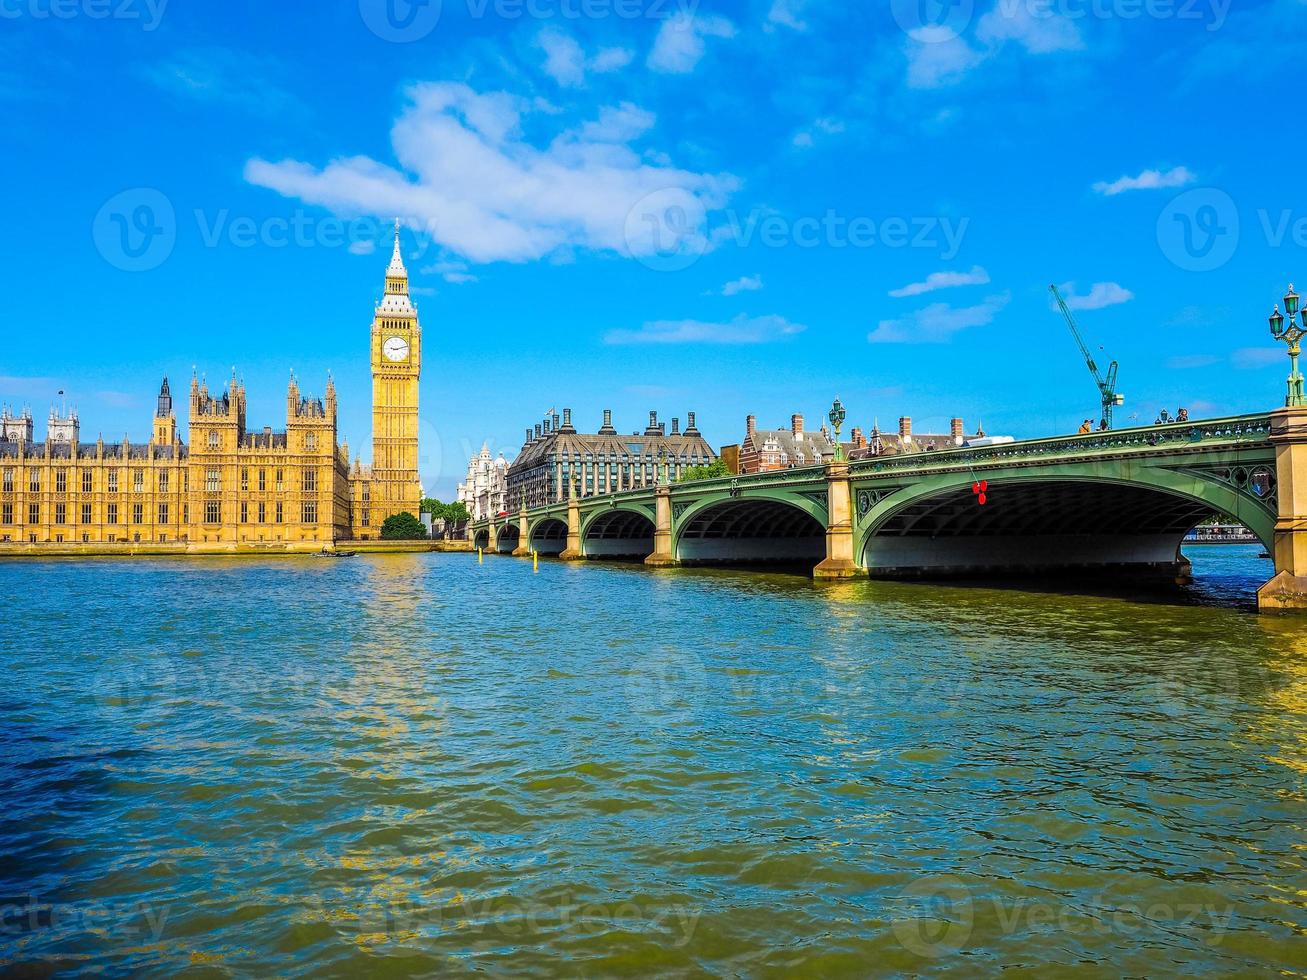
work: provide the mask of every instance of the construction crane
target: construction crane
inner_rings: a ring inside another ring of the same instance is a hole
[[[1057,302],[1073,336],[1080,348],[1089,370],[1100,392],[1103,422],[1108,430],[1113,427],[1113,408],[1124,405],[1125,397],[1116,391],[1118,365],[1117,361],[1112,361],[1104,378],[1082,336],[1072,313],[1056,285],[1051,285],[1050,289]]]

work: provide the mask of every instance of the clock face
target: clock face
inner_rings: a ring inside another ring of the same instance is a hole
[[[383,352],[386,358],[394,362],[404,361],[409,356],[409,344],[403,337],[393,336],[386,339],[383,344]]]

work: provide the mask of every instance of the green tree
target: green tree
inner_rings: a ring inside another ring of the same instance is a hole
[[[389,517],[383,523],[380,536],[386,540],[422,540],[428,537],[426,528],[418,518],[407,512],[403,512]]]
[[[423,498],[420,504],[420,513],[428,513],[434,516],[439,514],[444,506],[439,500],[432,498]]]
[[[684,483],[723,477],[732,475],[725,462],[719,459],[707,466],[698,466],[687,468],[677,482]]]
[[[470,520],[471,516],[465,504],[461,501],[456,501],[445,506],[445,510],[442,515],[448,523],[456,524],[465,522]]]

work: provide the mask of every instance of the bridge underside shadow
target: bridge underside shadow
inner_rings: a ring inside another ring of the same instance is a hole
[[[520,536],[520,531],[518,527],[512,524],[507,524],[500,532],[497,538],[497,551],[502,554],[510,554],[517,548]]]
[[[711,506],[691,517],[679,534],[676,547],[676,558],[684,564],[744,564],[773,563],[803,565],[810,569],[825,557],[825,527],[809,514],[792,505],[775,501],[744,498],[731,500]]]
[[[643,515],[628,511],[614,511],[597,516],[586,529],[582,546],[586,558],[643,559],[653,553],[655,529],[653,522]]]
[[[472,543],[473,549],[487,549],[489,545],[489,535],[487,531],[481,530],[476,533]]]
[[[1055,570],[1179,579],[1188,578],[1189,564],[1178,552],[1184,535],[1199,522],[1218,513],[1211,505],[1152,488],[1107,483],[1035,482],[990,486],[986,506],[980,506],[970,486],[914,502],[887,518],[867,539],[862,559],[870,575],[880,577],[944,577],[976,574],[1035,575]]]
[[[557,519],[548,518],[537,522],[530,530],[529,547],[542,555],[555,556],[560,554],[566,549],[567,535],[567,526],[565,522]]]

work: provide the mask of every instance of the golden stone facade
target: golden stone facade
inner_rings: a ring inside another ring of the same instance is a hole
[[[410,302],[397,225],[394,252],[386,274],[385,293],[374,314],[370,346],[373,381],[373,465],[350,464],[348,446],[338,442],[336,390],[329,375],[323,399],[303,397],[293,375],[288,386],[285,431],[247,429],[245,387],[234,375],[221,396],[193,376],[189,394],[189,442],[182,442],[167,378],[160,389],[149,442],[81,443],[77,414],[50,415],[45,442],[34,442],[31,413],[0,415],[0,547],[39,546],[112,550],[124,545],[188,551],[313,550],[342,541],[376,539],[385,517],[404,511],[417,515],[422,494],[418,474],[417,419],[421,340],[417,312]]]

